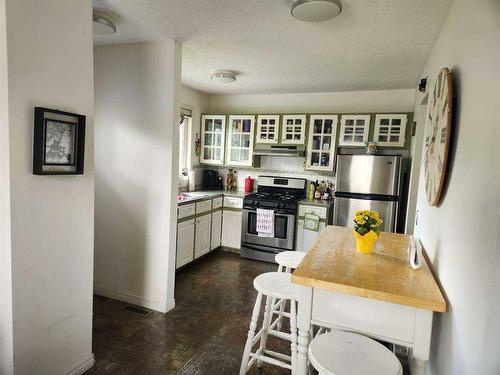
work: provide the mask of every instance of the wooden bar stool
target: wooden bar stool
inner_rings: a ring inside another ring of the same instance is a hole
[[[240,375],[245,375],[255,362],[259,368],[263,362],[292,370],[296,364],[297,342],[296,307],[298,292],[298,287],[291,283],[291,274],[283,272],[269,272],[257,276],[254,280],[254,287],[258,292],[253,311],[250,326],[241,364]],[[290,333],[286,333],[275,329],[279,320],[272,322],[272,304],[275,299],[286,300],[290,300]],[[266,345],[268,334],[291,342],[291,356],[268,350],[266,350]],[[264,316],[261,330],[256,334],[257,325],[261,309],[262,297],[266,295],[266,302]],[[253,353],[252,348],[259,342],[259,348]]]
[[[275,262],[278,263],[278,272],[282,272],[291,273],[293,269],[297,268],[307,253],[303,252],[295,251],[284,251],[279,253],[275,257]],[[278,316],[277,329],[279,332],[282,328],[283,321],[283,317],[289,318],[290,317],[288,312],[285,312],[285,307],[286,301],[281,299],[272,301],[273,310],[272,315],[277,314]]]
[[[381,344],[374,340],[362,335],[338,330],[333,330],[332,332],[319,335],[312,340],[309,346],[309,360],[313,366],[319,373],[319,375],[351,375],[355,374],[380,375],[402,375],[403,372],[401,364],[395,355],[391,351]]]

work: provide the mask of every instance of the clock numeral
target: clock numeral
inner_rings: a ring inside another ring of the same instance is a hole
[[[440,143],[442,144],[446,143],[447,133],[447,128],[442,128],[441,132],[441,136]]]

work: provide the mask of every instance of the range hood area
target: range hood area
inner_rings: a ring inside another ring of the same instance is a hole
[[[258,145],[254,150],[254,156],[269,156],[292,157],[303,157],[305,154],[305,145],[294,146],[296,145]]]

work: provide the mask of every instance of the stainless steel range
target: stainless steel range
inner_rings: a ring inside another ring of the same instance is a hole
[[[287,251],[294,250],[295,228],[297,209],[297,202],[306,197],[306,179],[283,177],[260,176],[258,179],[258,192],[245,197],[243,203],[243,218],[242,233],[241,256],[247,258],[255,259],[264,261],[273,262],[276,254],[282,251]],[[257,230],[257,208],[269,209],[274,211],[274,236],[270,237],[260,236]]]

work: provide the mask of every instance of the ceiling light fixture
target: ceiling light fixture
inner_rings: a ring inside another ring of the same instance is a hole
[[[109,16],[99,11],[93,10],[93,30],[94,34],[99,35],[110,35],[116,33],[116,25]]]
[[[328,20],[339,15],[343,9],[340,0],[296,0],[292,6],[291,12],[292,16],[300,20],[310,22],[316,22]]]
[[[217,71],[211,75],[211,80],[221,83],[231,83],[236,81],[236,74],[230,71]]]

